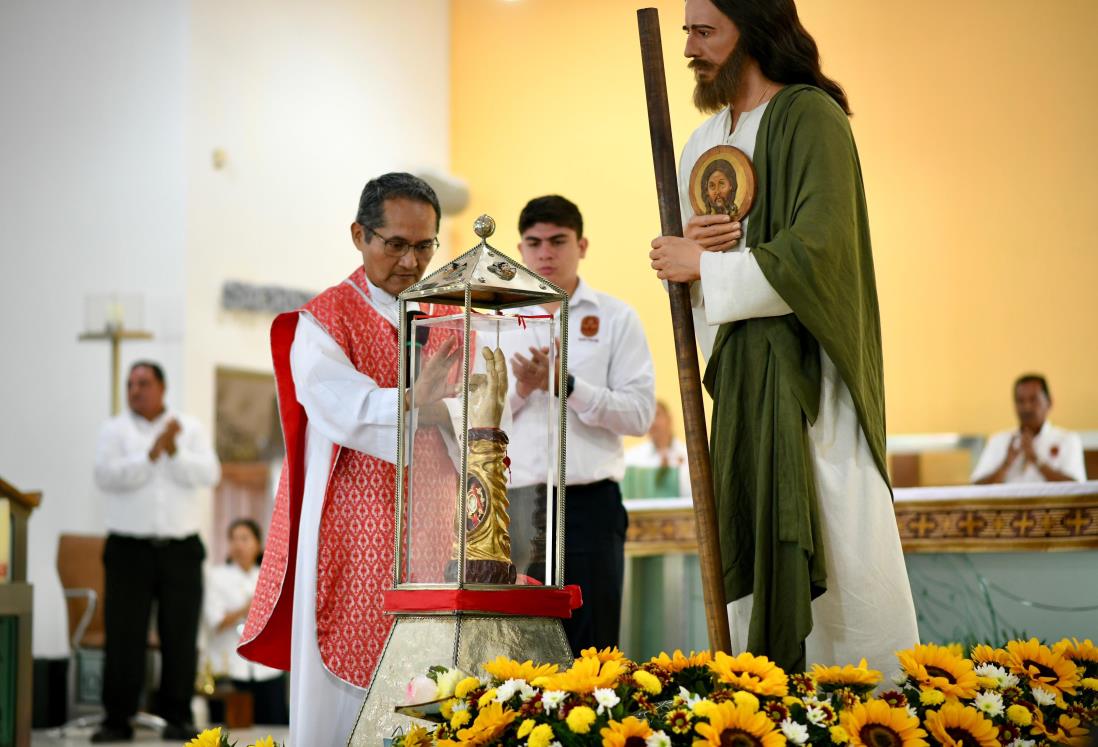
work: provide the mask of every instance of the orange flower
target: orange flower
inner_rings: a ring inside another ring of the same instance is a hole
[[[707,713],[708,723],[703,722],[696,724],[695,731],[702,738],[694,740],[693,747],[727,747],[731,745],[738,747],[784,747],[786,739],[766,714],[760,710],[752,712],[749,708],[737,706],[731,702],[726,701],[716,705]]]
[[[1006,647],[1008,656],[1007,667],[1014,673],[1027,682],[1031,688],[1037,687],[1047,690],[1061,700],[1064,693],[1074,694],[1080,679],[1075,663],[1060,653],[1054,652],[1034,638],[1024,642],[1019,640],[1009,642]]]
[[[999,747],[998,737],[998,729],[975,708],[956,702],[944,704],[938,711],[928,711],[925,718],[925,723],[930,735],[944,747]]]
[[[923,690],[933,689],[942,692],[949,701],[975,698],[979,685],[979,680],[973,669],[973,663],[956,655],[944,647],[933,644],[920,644],[913,648],[896,652],[902,669]]]
[[[650,659],[649,663],[663,668],[672,673],[677,673],[687,668],[707,666],[712,660],[712,655],[706,651],[696,653],[691,651],[689,656],[685,656],[682,651],[676,649],[671,656],[664,652]]]
[[[783,670],[764,656],[758,656],[745,652],[733,657],[723,652],[717,652],[713,661],[707,665],[722,683],[763,696],[786,696],[788,692],[788,678]]]
[[[611,720],[608,725],[600,731],[603,747],[644,747],[645,741],[652,735],[653,731],[646,720],[641,720],[630,716],[619,722]]]
[[[923,738],[927,733],[920,728],[918,718],[909,715],[905,707],[893,708],[885,701],[873,699],[865,703],[857,703],[852,709],[842,712],[840,719],[842,728],[848,736],[851,747],[927,747],[927,743]]]

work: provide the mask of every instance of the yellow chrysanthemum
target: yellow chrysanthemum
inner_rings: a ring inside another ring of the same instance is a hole
[[[1008,657],[1007,652],[1000,648],[995,648],[985,644],[978,644],[972,647],[969,658],[976,664],[986,664],[990,663],[1005,667]]]
[[[694,747],[728,747],[732,745],[739,747],[782,747],[786,742],[786,738],[777,728],[775,723],[763,712],[752,712],[748,709],[727,701],[716,705],[708,714],[708,723],[698,723],[695,727],[695,732],[702,738],[693,740]]]
[[[220,726],[215,728],[205,730],[198,734],[187,743],[186,747],[220,747],[222,740],[222,735]]]
[[[1089,677],[1081,680],[1080,684],[1085,688],[1094,691],[1098,691],[1098,677]]]
[[[468,709],[458,711],[454,712],[450,720],[450,725],[453,730],[457,730],[469,723],[472,717]]]
[[[581,650],[581,658],[592,658],[597,659],[601,662],[613,661],[617,661],[621,662],[626,660],[625,654],[615,647],[609,647],[599,650],[593,647]]]
[[[696,652],[691,651],[689,656],[684,655],[681,650],[676,649],[670,657],[665,651],[649,660],[650,664],[657,665],[673,673],[677,673],[687,668],[707,666],[712,660],[712,656],[708,651]]]
[[[850,735],[842,726],[836,725],[830,727],[829,734],[831,742],[835,744],[846,744],[850,742]]]
[[[521,663],[503,656],[498,656],[496,659],[484,665],[485,670],[496,679],[503,681],[511,679],[523,679],[531,684],[536,678],[554,675],[558,670],[558,666],[554,664],[535,665],[529,660]]]
[[[1007,644],[1006,649],[1008,656],[1007,667],[1024,681],[1028,680],[1029,687],[1039,687],[1048,691],[1061,698],[1064,693],[1074,694],[1079,681],[1078,671],[1074,662],[1063,655],[1054,652],[1035,638],[1025,641],[1012,641]]]
[[[758,698],[753,694],[746,691],[736,691],[733,695],[733,702],[738,706],[746,708],[752,712],[758,711],[760,706]]]
[[[270,734],[266,737],[258,740],[250,747],[278,747],[278,745]]]
[[[589,732],[591,725],[595,722],[597,715],[594,710],[586,706],[577,706],[569,711],[566,721],[568,727],[574,734],[585,734]]]
[[[497,691],[494,687],[484,692],[478,700],[477,704],[479,708],[483,708],[493,701],[496,696]]]
[[[920,695],[919,698],[920,704],[928,706],[936,706],[941,704],[945,701],[946,697],[941,691],[932,689],[925,689],[920,691]]]
[[[457,736],[464,747],[476,747],[493,743],[498,739],[518,715],[515,711],[504,708],[502,704],[493,702],[482,708],[471,725],[457,732]]]
[[[925,718],[925,724],[931,736],[944,747],[999,747],[997,727],[976,708],[956,702],[944,704],[938,711],[928,711]]]
[[[432,739],[427,729],[421,726],[413,725],[403,739],[402,743],[403,747],[426,747],[432,743]]]
[[[517,738],[522,739],[528,736],[533,729],[537,724],[536,720],[529,718],[527,718],[520,723],[516,733]]]
[[[812,675],[817,684],[826,688],[845,687],[874,687],[880,682],[882,675],[880,671],[869,669],[866,658],[862,658],[857,667],[852,665],[824,667],[818,664],[813,664]]]
[[[600,730],[603,747],[644,747],[645,741],[654,733],[647,721],[630,716],[619,722],[611,720],[607,727]]]
[[[1006,710],[1006,717],[1010,722],[1019,726],[1029,726],[1032,722],[1032,714],[1030,710],[1024,706],[1019,704],[1015,704],[1009,706]]]
[[[717,704],[709,699],[705,698],[694,703],[691,707],[691,711],[695,716],[703,718],[708,718],[711,713],[716,709]]]
[[[533,680],[532,684],[547,690],[561,690],[567,692],[581,694],[589,693],[598,688],[613,688],[624,671],[624,664],[616,659],[602,662],[597,658],[577,658],[572,667],[567,671],[549,676],[542,676]]]
[[[644,670],[636,670],[633,674],[633,678],[639,688],[652,695],[657,695],[663,690],[663,686],[659,679],[654,675]]]
[[[548,724],[543,724],[535,726],[529,735],[527,742],[528,747],[548,747],[553,740],[554,734],[552,727]]]
[[[480,687],[481,684],[479,678],[470,676],[463,679],[456,684],[454,692],[454,695],[459,698],[464,698],[471,692]]]
[[[920,644],[913,648],[896,652],[899,662],[904,672],[916,682],[923,690],[932,689],[939,690],[951,701],[958,699],[970,699],[975,697],[979,685],[977,676],[973,670],[973,663],[954,654],[944,647],[933,644]]]
[[[784,696],[788,694],[787,682],[788,678],[783,670],[764,656],[758,656],[745,652],[733,657],[723,652],[717,652],[713,660],[708,666],[721,682],[763,696]]]
[[[857,703],[852,709],[842,712],[840,716],[841,725],[848,736],[851,747],[927,747],[927,742],[923,739],[927,733],[920,728],[918,718],[908,714],[906,708],[892,708],[887,702],[880,700],[871,700],[865,703]]]

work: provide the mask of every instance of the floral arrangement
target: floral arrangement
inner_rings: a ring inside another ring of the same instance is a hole
[[[1083,745],[1088,738],[1088,725],[1098,720],[1098,648],[1089,640],[1065,639],[1051,647],[1033,639],[1011,641],[1001,648],[977,644],[966,658],[959,646],[920,645],[897,653],[899,667],[890,684],[882,684],[882,675],[865,664],[813,668],[810,672],[788,674],[764,656],[674,652],[637,664],[615,649],[587,650],[567,669],[499,657],[483,665],[488,676],[480,678],[438,666],[409,684],[409,702],[438,701],[435,727],[415,726],[394,741],[394,747],[589,747],[778,747],[785,744],[860,747],[1035,747],[1039,745]]]
[[[216,727],[201,732],[188,742],[184,747],[236,747],[237,743],[228,741],[229,734],[220,727]],[[248,747],[280,747],[270,735],[265,738],[259,739]]]

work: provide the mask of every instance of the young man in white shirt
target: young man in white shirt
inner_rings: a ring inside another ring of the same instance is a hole
[[[624,540],[628,522],[619,487],[625,468],[622,435],[645,435],[655,410],[653,365],[644,332],[635,311],[624,302],[592,288],[581,279],[577,270],[589,247],[577,205],[558,195],[549,195],[530,200],[519,217],[520,251],[524,265],[569,293],[568,374],[566,382],[554,382],[550,391],[549,346],[557,341],[541,340],[528,351],[514,352],[510,359],[516,383],[510,399],[514,421],[509,452],[524,458],[512,458],[512,478],[509,493],[512,527],[520,534],[523,526],[544,526],[546,455],[541,437],[546,428],[545,397],[567,397],[567,476],[565,546],[565,582],[581,586],[584,604],[563,624],[575,655],[588,646],[602,648],[618,644],[624,561]],[[534,537],[528,562],[522,563],[525,539],[518,533],[511,538],[518,571],[537,578],[543,571],[543,536]],[[517,310],[521,315],[559,314],[559,303]]]
[[[972,475],[972,482],[976,484],[1049,482],[1060,481],[1085,481],[1086,475],[1082,444],[1078,435],[1052,425],[1047,418],[1052,402],[1046,379],[1042,375],[1028,374],[1017,379],[1014,386],[1014,403],[1019,422],[1019,429],[997,433],[990,438]]]
[[[103,692],[106,720],[91,742],[132,740],[131,718],[136,714],[144,675],[151,604],[156,600],[162,667],[156,712],[167,721],[164,738],[185,740],[194,736],[190,706],[197,668],[197,635],[203,595],[202,565],[206,553],[198,534],[202,514],[199,489],[214,485],[220,478],[220,466],[209,439],[196,419],[171,411],[164,403],[165,377],[159,365],[142,360],[131,367],[127,384],[129,411],[108,420],[101,429],[95,463],[95,482],[107,496],[106,519],[108,534],[104,550],[106,635]]]

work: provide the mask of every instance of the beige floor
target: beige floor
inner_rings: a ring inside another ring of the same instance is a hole
[[[35,731],[32,736],[32,746],[37,747],[72,747],[88,745],[92,729],[79,731],[75,730],[63,737],[54,736],[51,730]],[[270,735],[280,744],[285,741],[289,730],[285,727],[253,727],[252,729],[238,730],[232,732],[231,739],[238,742],[238,747],[245,747],[254,743],[255,739],[260,739]],[[136,732],[134,741],[116,743],[120,745],[139,744],[172,744],[161,740],[149,730],[140,729]]]

